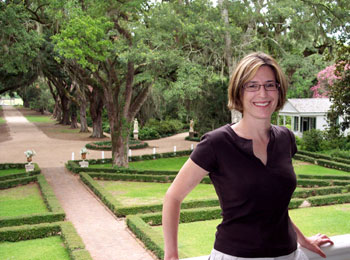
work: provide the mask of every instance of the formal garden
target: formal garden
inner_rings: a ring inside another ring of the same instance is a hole
[[[98,197],[115,216],[126,221],[129,228],[159,259],[163,256],[161,217],[162,200],[167,189],[192,150],[176,149],[175,143],[160,153],[152,142],[190,131],[185,140],[198,141],[203,134],[233,121],[237,117],[227,109],[227,89],[231,74],[238,60],[254,51],[262,51],[274,57],[285,73],[289,85],[287,99],[328,98],[332,103],[327,114],[327,128],[304,131],[300,116],[298,128],[301,138],[296,138],[299,151],[293,161],[299,184],[290,204],[290,215],[306,235],[321,232],[331,235],[350,233],[350,137],[345,134],[350,127],[350,44],[350,1],[337,0],[233,1],[196,0],[162,1],[107,1],[37,0],[15,1],[0,1],[1,58],[0,63],[0,105],[7,105],[19,98],[23,104],[15,107],[21,114],[47,137],[46,141],[54,140],[46,150],[67,141],[63,156],[55,160],[57,168],[68,171],[69,175]],[[19,145],[13,137],[0,106],[0,154],[15,154],[7,160],[0,158],[0,259],[24,259],[29,253],[33,259],[41,258],[36,254],[41,252],[45,259],[91,259],[82,241],[54,194],[53,189],[58,177],[48,184],[43,173],[45,166],[32,162],[32,171],[26,172],[25,163],[12,163],[20,160],[14,152],[20,145],[34,143],[36,136],[30,136]],[[179,246],[181,258],[208,254],[212,246],[216,226],[220,221],[220,211],[216,194],[207,176],[198,187],[188,196],[182,205]],[[79,141],[84,152],[88,151],[92,154],[82,161],[68,149]],[[294,117],[284,122],[290,129],[297,124]],[[310,113],[310,128],[316,128],[316,116]],[[272,115],[272,124],[278,124],[279,117],[277,112]]]
[[[70,259],[92,259],[84,244],[79,236],[76,232],[74,227],[69,221],[65,221],[65,214],[57,199],[51,187],[47,182],[38,165],[34,163],[34,170],[26,173],[25,164],[1,163],[0,169],[0,259],[55,259],[59,260]]]
[[[187,159],[191,151],[183,151],[176,153],[167,153],[154,155],[136,156],[130,158],[130,165],[127,169],[112,167],[110,159],[100,160],[89,160],[89,168],[81,168],[78,161],[69,161],[65,166],[73,172],[79,174],[84,183],[95,193],[116,216],[126,218],[129,227],[143,243],[161,259],[163,252],[161,218],[162,200],[167,189],[180,168]],[[350,225],[348,221],[350,206],[350,169],[348,160],[304,151],[300,151],[293,162],[298,180],[298,186],[289,207],[291,217],[306,235],[322,232],[332,235],[344,234],[350,232]],[[208,254],[212,247],[216,226],[221,222],[220,210],[215,190],[206,176],[201,183],[186,198],[182,205],[179,233],[179,243],[180,257],[190,257]]]

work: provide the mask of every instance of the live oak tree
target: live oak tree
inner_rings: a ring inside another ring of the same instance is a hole
[[[29,19],[30,16],[25,9],[23,5],[15,3],[17,1],[0,1],[0,42],[1,46],[0,51],[0,95],[8,91],[13,91],[21,87],[28,86],[34,82],[37,79],[39,70],[38,61],[38,54],[42,39],[36,30],[38,25],[33,21]]]
[[[113,164],[120,166],[128,166],[128,145],[131,123],[145,101],[161,67],[167,65],[162,63],[166,53],[160,42],[156,39],[152,39],[152,35],[148,33],[148,28],[146,23],[148,7],[146,1],[129,1],[125,3],[102,1],[94,1],[85,9],[76,7],[76,15],[69,16],[67,22],[62,25],[60,33],[54,36],[57,51],[66,59],[70,59],[75,61],[92,72],[92,77],[96,80],[103,91],[106,109],[107,109],[111,135]]]

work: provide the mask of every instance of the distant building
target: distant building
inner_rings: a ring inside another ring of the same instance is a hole
[[[311,129],[325,130],[328,126],[327,119],[327,112],[330,110],[331,102],[328,98],[302,98],[298,99],[288,99],[285,104],[283,108],[279,112],[279,125],[286,125],[286,117],[291,117],[291,129],[296,135],[301,137],[303,132],[307,131]],[[340,117],[339,122],[343,121]]]

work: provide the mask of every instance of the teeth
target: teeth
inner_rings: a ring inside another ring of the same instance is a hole
[[[268,102],[264,102],[266,103],[253,103],[257,106],[266,106],[270,103]]]

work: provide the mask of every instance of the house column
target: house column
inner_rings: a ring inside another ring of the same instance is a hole
[[[300,132],[302,132],[301,129],[301,122],[302,124],[301,120],[301,116],[299,114],[298,119],[298,130],[297,128],[298,132],[302,133]]]
[[[295,123],[294,116],[291,116],[291,129],[294,133],[295,127]]]
[[[284,114],[283,119],[283,126],[286,126],[286,116]]]

